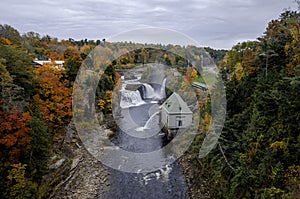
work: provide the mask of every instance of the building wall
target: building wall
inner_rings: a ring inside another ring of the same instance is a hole
[[[162,126],[168,126],[167,123],[167,113],[163,107],[161,110],[161,120]]]
[[[163,108],[162,107],[161,115],[161,119],[162,125],[167,127],[170,128],[185,128],[189,127],[192,123],[192,114],[168,114],[166,110]],[[181,126],[178,125],[181,123]]]

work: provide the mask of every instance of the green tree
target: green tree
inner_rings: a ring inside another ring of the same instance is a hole
[[[21,48],[17,46],[11,45],[5,45],[0,43],[0,58],[2,61],[2,65],[5,65],[7,70],[12,78],[13,78],[13,84],[15,84],[19,86],[20,87],[24,88],[24,97],[28,97],[31,96],[34,87],[32,79],[33,79],[33,74],[31,70],[32,66],[32,58]]]
[[[299,116],[300,104],[298,65],[299,65],[299,44],[298,40],[299,32],[299,15],[294,13],[278,20],[274,20],[269,23],[265,35],[259,39],[259,42],[241,43],[233,47],[226,55],[221,65],[221,69],[231,74],[231,78],[225,81],[226,86],[227,104],[228,110],[224,128],[220,140],[219,146],[214,149],[202,163],[210,175],[210,192],[213,197],[224,198],[296,198],[298,192],[296,186],[300,180],[297,176],[300,171],[299,166],[300,137],[299,133],[300,114]],[[292,168],[294,174],[289,174]]]
[[[50,134],[46,125],[42,117],[42,115],[39,109],[39,108],[35,106],[37,105],[31,104],[30,108],[32,117],[30,124],[31,130],[30,134],[31,138],[31,142],[30,143],[31,147],[28,159],[28,168],[31,172],[33,174],[32,177],[34,177],[35,181],[40,183],[42,179],[43,175],[45,175],[48,171],[48,162],[50,155]]]
[[[6,25],[0,25],[0,37],[6,38],[12,42],[14,44],[20,45],[21,43],[21,37],[19,32],[14,28],[9,25],[5,24]]]
[[[74,82],[76,78],[78,72],[83,60],[82,59],[79,52],[75,47],[70,46],[65,50],[64,54],[64,58],[66,62],[65,65],[67,78],[69,81],[70,82]]]

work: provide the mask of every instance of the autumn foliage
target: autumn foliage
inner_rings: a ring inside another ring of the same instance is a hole
[[[198,156],[199,148],[214,119],[210,111],[210,88],[206,100],[207,106],[201,105],[199,132],[187,155],[191,157],[195,167],[194,175],[207,180],[207,188],[212,198],[299,198],[300,170],[299,162],[300,140],[300,47],[299,43],[300,23],[300,12],[287,11],[278,19],[270,22],[264,35],[256,41],[240,42],[229,51],[206,49],[215,61],[220,61],[218,65],[226,87],[227,109],[226,121],[217,147],[207,156],[199,161]],[[83,61],[101,40],[95,42],[86,40],[76,41],[72,39],[59,41],[47,35],[42,37],[38,33],[30,32],[21,36],[18,31],[8,25],[0,25],[0,78],[1,83],[0,102],[0,199],[21,198],[49,198],[51,193],[40,193],[39,188],[48,183],[43,181],[49,169],[50,151],[56,147],[54,138],[61,142],[66,132],[66,125],[70,122],[72,115],[72,99],[73,85]],[[178,78],[169,78],[167,94],[176,89],[186,101],[193,99],[191,83],[195,81],[206,83],[215,80],[203,71],[197,71],[187,58],[167,52],[191,50],[190,58],[200,63],[201,57],[198,53],[198,47],[192,46],[183,47],[171,45],[151,44],[118,43],[102,42],[98,53],[111,56],[115,52],[121,56],[112,62],[95,59],[95,69],[100,71],[101,77],[95,93],[90,99],[94,102],[97,109],[105,114],[112,114],[112,101],[114,89],[121,89],[121,75],[117,73],[117,69],[130,69],[138,64],[142,67],[149,63],[158,63],[175,67]],[[34,65],[33,58],[41,59],[65,60],[64,69],[58,69],[49,65]],[[204,184],[195,184],[197,191]],[[109,65],[104,71],[100,70],[103,65]],[[76,93],[84,101],[85,95]],[[167,49],[162,53],[156,50]]]
[[[6,166],[10,164],[19,162],[22,155],[26,154],[30,147],[29,142],[30,144],[31,139],[29,135],[30,129],[29,125],[31,118],[29,112],[21,113],[14,111],[7,114],[0,110],[0,124],[1,122],[0,131],[0,146],[1,150],[0,152],[1,156],[0,157],[2,166]]]
[[[16,110],[12,110],[10,113],[6,113],[0,110],[0,169],[1,173],[0,182],[0,190],[2,198],[26,198],[24,197],[30,198],[35,191],[36,187],[30,179],[26,177],[26,164],[23,164],[28,156],[31,149],[31,141],[32,139],[30,135],[31,130],[30,126],[31,118],[30,113],[28,112],[21,113]]]
[[[46,120],[55,126],[57,125],[61,125],[68,120],[72,116],[71,107],[72,97],[71,99],[72,94],[72,90],[69,86],[68,80],[63,79],[64,71],[52,67],[47,65],[42,66],[33,71],[35,72],[38,84],[38,93],[33,97],[34,101],[38,104],[43,115]]]

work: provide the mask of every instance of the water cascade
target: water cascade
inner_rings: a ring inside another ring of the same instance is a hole
[[[157,112],[152,115],[151,116],[143,127],[139,127],[135,130],[138,131],[142,131],[146,129],[151,129],[149,128],[153,127],[153,124],[158,124],[159,122],[159,114],[160,112],[159,111]]]
[[[146,83],[143,83],[143,86],[144,90],[143,88],[144,92],[144,96],[143,94],[144,99],[152,99],[157,97],[157,96],[153,87],[150,85]]]
[[[127,108],[135,106],[139,106],[145,104],[147,100],[151,100],[151,102],[160,100],[166,97],[165,87],[166,83],[166,79],[164,79],[159,89],[155,89],[154,87],[147,83],[139,83],[137,78],[135,81],[137,84],[141,84],[142,88],[142,90],[138,90],[134,91],[128,90],[125,89],[127,84],[130,82],[132,85],[132,80],[123,81],[123,83],[121,93],[121,102],[120,104],[121,108]]]
[[[142,100],[140,92],[138,90],[136,91],[123,90],[122,92],[121,90],[121,102],[120,104],[121,108],[128,108],[134,106],[138,106],[146,103]]]

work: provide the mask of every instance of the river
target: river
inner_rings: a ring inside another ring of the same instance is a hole
[[[123,80],[123,84],[121,106],[121,118],[119,122],[119,129],[113,141],[117,145],[124,150],[136,153],[145,153],[158,150],[167,144],[164,138],[164,134],[159,130],[159,114],[157,114],[159,107],[157,103],[160,97],[165,97],[164,84],[162,81],[160,89],[150,88],[151,84],[144,84],[144,93],[140,93],[140,91],[130,91],[125,89],[125,87],[129,82]],[[137,171],[137,173],[128,173],[110,168],[108,168],[111,174],[111,183],[110,190],[106,195],[100,198],[111,199],[184,199],[189,198],[187,186],[183,172],[177,161],[173,163],[165,166],[152,172],[144,173]],[[141,133],[152,133],[154,132],[153,136],[141,138],[133,135]],[[136,81],[130,80],[130,83],[139,83],[137,78]],[[162,156],[169,156],[165,154],[159,154]],[[173,157],[165,157],[169,159]],[[148,95],[147,99],[144,98]],[[128,133],[130,130],[130,136]]]

